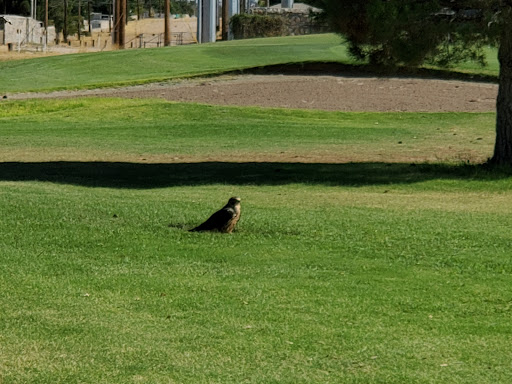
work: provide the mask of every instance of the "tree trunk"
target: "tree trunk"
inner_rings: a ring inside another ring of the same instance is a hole
[[[512,165],[512,30],[509,26],[512,19],[512,6],[503,13],[507,13],[503,19],[504,27],[500,37],[500,45],[498,55],[500,65],[499,88],[497,100],[496,135],[494,154],[490,162],[499,165]]]

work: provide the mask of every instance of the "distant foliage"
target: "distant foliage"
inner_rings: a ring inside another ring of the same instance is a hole
[[[271,37],[283,35],[284,27],[284,21],[280,16],[239,14],[233,16],[230,21],[230,23],[235,39],[240,39],[262,37]]]
[[[0,0],[0,14],[14,14],[25,15],[30,13],[30,0]]]
[[[182,0],[178,0],[176,1],[172,1],[170,2],[171,8],[171,13],[174,14],[183,14],[181,15],[189,14],[187,15],[192,16],[195,14],[196,10],[196,3],[192,1]]]
[[[24,16],[29,16],[31,8],[31,0],[0,0],[0,14],[10,14]],[[150,9],[159,13],[163,12],[163,1],[151,0],[128,0],[128,7],[130,15],[137,15],[138,12],[145,13],[149,13]],[[80,2],[82,18],[86,19],[88,10],[97,13],[110,14],[112,11],[112,0],[83,0]],[[56,25],[58,30],[62,30],[63,18],[64,0],[48,0],[48,4],[49,18],[52,24]],[[176,14],[187,14],[191,16],[195,14],[196,9],[196,5],[195,1],[183,0],[171,0],[171,13]],[[68,16],[78,15],[79,0],[67,0],[68,12]],[[36,12],[38,19],[43,20],[45,12],[45,0],[36,1]],[[67,29],[74,29],[70,24]]]

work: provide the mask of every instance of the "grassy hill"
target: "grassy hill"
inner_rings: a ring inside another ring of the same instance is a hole
[[[56,56],[36,59],[0,62],[0,93],[64,89],[91,88],[145,83],[185,77],[214,74],[229,71],[280,64],[322,61],[355,64],[349,56],[340,38],[332,34],[242,40],[199,45],[193,45],[162,48],[129,50]],[[458,67],[460,71],[478,74],[496,76],[498,68],[495,50],[489,49],[488,54],[489,67],[481,68],[472,63],[466,63]]]
[[[38,59],[6,62],[0,63],[0,92],[14,92],[68,88],[83,88],[135,84],[191,76],[205,75],[228,71],[282,63],[312,61],[344,61],[348,59],[345,49],[341,44],[340,38],[334,35],[314,35],[296,37],[260,39],[197,45],[192,45],[152,49],[130,50],[57,56]]]

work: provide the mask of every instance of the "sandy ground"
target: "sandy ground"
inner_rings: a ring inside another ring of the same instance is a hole
[[[7,99],[48,98],[64,98],[86,96],[140,98],[162,98],[167,100],[222,105],[254,106],[328,110],[335,111],[375,111],[444,112],[477,112],[494,111],[498,87],[497,84],[448,80],[437,80],[410,78],[386,78],[339,76],[271,75],[233,75],[214,78],[177,81],[121,88],[77,91],[63,91],[48,93],[7,94]]]

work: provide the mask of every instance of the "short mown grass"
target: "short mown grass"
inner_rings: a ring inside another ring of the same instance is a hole
[[[355,70],[360,64],[349,56],[346,45],[340,37],[334,34],[315,35],[241,40],[195,45],[148,49],[125,50],[95,53],[76,54],[0,62],[0,94],[36,91],[48,91],[60,89],[81,89],[139,84],[198,76],[212,75],[233,71],[240,71],[275,65],[317,62],[326,62],[344,64]],[[447,73],[433,72],[438,75],[455,76],[454,72],[463,73],[465,79],[468,75],[481,76],[496,81],[499,67],[495,48],[487,48],[486,53],[488,65],[484,68],[473,62],[458,64]]]
[[[103,87],[145,83],[194,76],[214,74],[276,64],[315,61],[331,61],[336,62],[349,60],[345,46],[341,44],[341,39],[333,34],[279,38],[257,39],[209,44],[182,46],[154,49],[129,50],[67,55],[15,61],[0,62],[0,92],[20,92],[27,91]]]
[[[322,162],[330,163],[372,161],[386,162],[415,161],[482,162],[492,155],[494,140],[494,113],[351,113],[254,108],[222,107],[173,103],[156,100],[79,99],[68,101],[59,100],[41,101],[5,102],[0,104],[0,161],[27,161],[90,160],[151,162],[216,161],[223,161]]]
[[[0,103],[0,240],[0,383],[506,383],[512,380],[511,274],[512,176],[505,170],[490,170],[476,164],[492,154],[494,114],[436,114],[344,113],[189,105],[150,100],[82,99],[68,101],[29,101]],[[235,233],[231,235],[187,232],[234,195],[242,197],[242,218]]]

